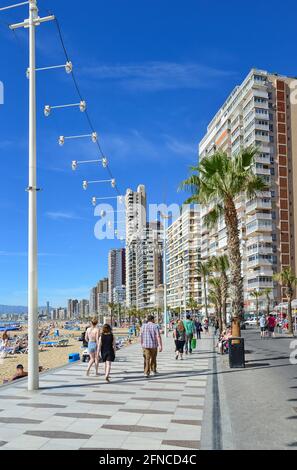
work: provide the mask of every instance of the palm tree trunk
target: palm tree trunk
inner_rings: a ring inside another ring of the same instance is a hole
[[[293,327],[292,309],[292,297],[291,295],[287,295],[288,305],[288,334],[292,335],[294,334]]]
[[[268,293],[267,298],[267,315],[269,315],[270,311],[270,298]]]
[[[256,300],[256,325],[259,326],[259,301],[257,297]]]
[[[228,286],[228,279],[226,274],[223,274],[222,279],[222,316],[223,328],[226,329],[227,323],[227,306]]]
[[[206,279],[207,278],[203,277],[204,290],[204,294],[205,308],[205,315],[208,320],[208,309],[207,302],[208,304],[207,299],[207,292]]]
[[[243,319],[243,280],[241,270],[241,261],[240,244],[238,224],[238,218],[236,208],[233,199],[229,199],[225,201],[224,215],[227,232],[228,248],[228,255],[230,266],[230,294],[232,305],[232,317],[238,320],[233,322],[235,330],[233,334],[240,335],[240,320]]]

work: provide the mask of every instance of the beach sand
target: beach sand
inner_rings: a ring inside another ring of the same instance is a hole
[[[77,352],[81,354],[86,349],[82,347],[82,342],[77,340],[84,328],[81,328],[81,331],[70,331],[59,328],[60,338],[67,338],[69,341],[69,345],[64,347],[49,347],[44,350],[39,352],[39,365],[43,367],[44,370],[55,368],[68,364],[68,354]],[[16,366],[21,363],[24,367],[24,370],[27,371],[28,359],[28,354],[16,354],[14,355],[9,355],[4,359],[0,359],[0,386],[2,385],[4,379],[11,379],[15,372]],[[118,336],[127,336],[128,329],[115,329],[114,334]],[[26,332],[25,329],[22,334]]]

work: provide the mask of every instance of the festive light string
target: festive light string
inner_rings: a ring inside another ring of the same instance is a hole
[[[55,22],[57,29],[59,38],[65,55],[66,61],[69,62],[70,60],[64,40],[61,28],[59,21],[55,15]],[[81,101],[85,101],[78,84],[74,71],[72,69],[71,74],[76,90]],[[90,128],[92,133],[96,132],[95,128],[89,114],[88,109],[86,109],[84,113],[87,119]],[[96,144],[102,158],[106,158],[99,141],[97,138]],[[106,171],[107,170],[111,179],[115,179],[108,164],[106,167]],[[116,183],[115,188],[118,195],[122,195]],[[48,11],[49,14],[53,14],[52,13]]]

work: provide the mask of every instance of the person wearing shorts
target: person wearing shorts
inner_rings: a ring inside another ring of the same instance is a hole
[[[274,338],[275,336],[275,332],[274,332],[276,324],[276,320],[272,314],[271,313],[268,317],[267,321],[268,333],[269,337],[273,336]]]
[[[91,325],[87,330],[85,334],[85,339],[88,343],[88,351],[90,358],[88,365],[87,374],[88,377],[91,368],[94,363],[95,367],[95,371],[97,376],[98,374],[99,361],[98,354],[98,350],[99,338],[100,332],[97,326],[98,322],[98,318],[94,317],[91,322]]]
[[[267,329],[267,325],[265,315],[262,315],[260,318],[260,322],[259,320],[260,326],[260,331],[261,339],[265,337],[266,329]]]

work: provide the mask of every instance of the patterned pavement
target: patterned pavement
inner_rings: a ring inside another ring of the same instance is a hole
[[[207,382],[212,345],[210,337],[198,341],[198,348],[191,355],[185,356],[183,361],[175,361],[173,340],[170,336],[166,341],[164,351],[158,354],[158,374],[148,379],[143,376],[143,361],[141,347],[137,344],[124,348],[117,353],[117,360],[113,365],[110,384],[105,383],[101,364],[99,369],[100,377],[86,377],[86,364],[75,363],[40,376],[40,391],[32,393],[28,392],[24,381],[0,388],[0,450],[38,449],[42,450],[109,449],[150,450],[199,449]]]

